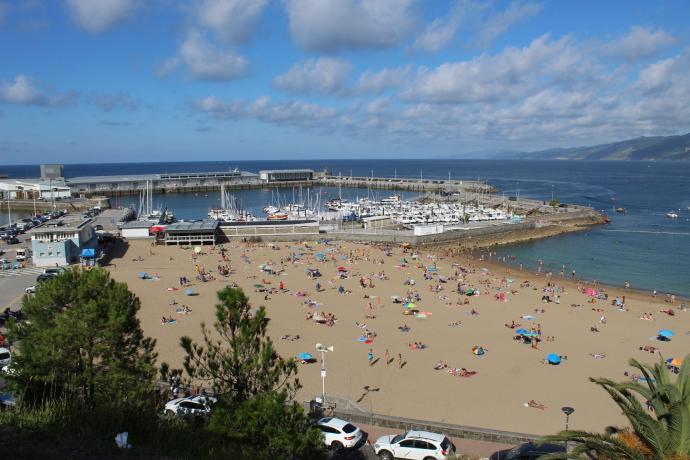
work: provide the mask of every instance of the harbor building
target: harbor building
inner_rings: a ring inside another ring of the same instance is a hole
[[[127,222],[121,225],[121,237],[128,239],[149,238],[151,234],[151,229],[154,225],[153,222],[147,221],[142,221],[136,220]]]
[[[83,254],[96,254],[89,251],[83,251],[97,248],[98,240],[91,223],[91,218],[83,221],[66,224],[62,221],[50,221],[32,230],[31,237],[33,260],[34,265],[38,267],[61,266],[79,262]]]
[[[220,172],[176,173],[129,175],[105,176],[88,176],[68,178],[66,182],[76,195],[80,193],[89,194],[97,193],[104,194],[120,193],[125,194],[137,193],[149,187],[155,192],[168,193],[182,191],[218,189],[222,183],[233,185],[252,184],[258,184],[258,174],[236,170]]]
[[[197,244],[202,245],[207,244],[216,245],[218,238],[218,231],[220,222],[217,220],[204,220],[193,222],[179,222],[168,225],[163,231],[158,234],[164,244],[188,245]]]
[[[284,182],[301,181],[310,181],[314,179],[314,171],[310,169],[290,169],[288,170],[263,170],[259,171],[259,179],[264,183]]]
[[[31,179],[2,179],[0,182],[0,199],[7,200],[32,200],[30,199],[45,200],[62,199],[71,197],[71,190],[64,182],[55,180]]]

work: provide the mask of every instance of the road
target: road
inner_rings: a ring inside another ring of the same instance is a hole
[[[333,460],[378,460],[372,447],[378,437],[385,435],[402,433],[402,431],[369,425],[358,425],[367,435],[367,442],[357,449],[353,450],[349,450],[339,454],[330,453]],[[487,458],[496,451],[512,447],[512,445],[468,439],[452,438],[450,438],[456,447],[457,453],[483,458]]]

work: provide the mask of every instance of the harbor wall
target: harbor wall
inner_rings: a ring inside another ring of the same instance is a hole
[[[593,226],[605,223],[604,217],[592,210],[579,210],[553,215],[527,219],[523,222],[514,224],[503,222],[489,226],[459,230],[451,230],[437,234],[416,236],[410,232],[392,230],[376,233],[352,232],[328,232],[328,238],[336,240],[359,242],[390,243],[398,244],[407,243],[416,246],[450,246],[462,249],[472,249],[502,244],[509,244],[561,234],[584,230]]]
[[[321,175],[312,180],[288,181],[273,181],[269,183],[256,179],[230,180],[223,183],[226,190],[240,190],[323,186],[330,187],[346,187],[372,189],[382,189],[406,191],[414,191],[422,193],[443,193],[466,192],[495,193],[496,189],[486,184],[475,181],[417,179],[369,178],[359,177],[345,178]],[[68,178],[67,184],[72,190],[73,195],[88,197],[94,195],[118,196],[137,195],[145,188],[145,183],[140,180],[136,180],[113,183],[108,181],[91,183],[88,189],[75,185],[70,185]],[[221,182],[214,178],[202,183],[196,180],[193,184],[182,183],[172,180],[156,180],[152,185],[153,193],[158,194],[211,192],[220,190]]]

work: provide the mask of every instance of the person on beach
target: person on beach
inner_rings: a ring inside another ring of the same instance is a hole
[[[389,350],[387,348],[385,349],[384,358],[387,366],[389,363]]]
[[[367,356],[368,358],[369,367],[373,365],[374,358],[373,349],[370,348]]]

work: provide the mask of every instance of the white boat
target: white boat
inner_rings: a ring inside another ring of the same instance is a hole
[[[665,215],[670,218],[674,219],[678,217],[678,214],[673,211],[670,212]]]

